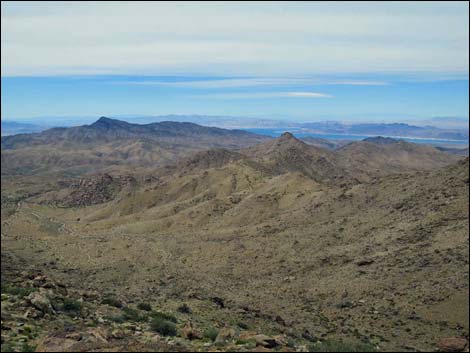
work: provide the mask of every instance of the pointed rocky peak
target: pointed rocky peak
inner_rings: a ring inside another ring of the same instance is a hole
[[[291,155],[295,154],[296,155],[313,153],[320,149],[317,147],[309,145],[302,141],[296,138],[293,134],[289,132],[285,132],[279,137],[266,142],[255,146],[244,151],[244,154],[254,157],[266,159],[271,157],[274,155],[278,156],[280,154],[284,155],[287,154]]]
[[[287,141],[289,140],[296,139],[292,133],[288,132],[284,132],[279,138],[279,140],[283,140]]]
[[[275,140],[275,145],[283,147],[281,146],[291,147],[295,146],[300,147],[306,146],[308,145],[295,137],[292,133],[288,132],[284,132],[280,137]]]
[[[101,116],[97,121],[92,124],[92,125],[96,125],[109,124],[114,123],[112,122],[116,120],[103,116]]]

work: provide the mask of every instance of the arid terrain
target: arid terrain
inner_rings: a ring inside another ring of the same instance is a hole
[[[57,128],[38,133],[2,137],[1,223],[2,267],[2,351],[324,351],[468,351],[469,321],[469,157],[399,140],[375,138],[346,144],[312,139],[300,140],[290,133],[271,138],[242,131],[203,127],[195,124],[167,122],[139,125],[101,117],[95,124],[71,128]]]

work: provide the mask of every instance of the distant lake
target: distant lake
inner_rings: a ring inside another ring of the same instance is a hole
[[[276,137],[287,131],[292,132],[297,138],[310,137],[314,137],[329,140],[362,140],[369,137],[373,137],[378,135],[359,135],[337,134],[320,134],[300,132],[295,128],[290,129],[286,128],[241,128],[243,130],[258,134]],[[454,145],[457,147],[464,147],[468,146],[469,142],[468,140],[448,140],[444,139],[422,138],[418,138],[400,137],[380,135],[384,137],[390,137],[416,143],[439,145]]]

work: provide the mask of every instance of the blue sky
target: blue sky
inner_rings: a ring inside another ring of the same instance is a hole
[[[423,81],[361,81],[332,79],[291,79],[223,78],[106,76],[78,77],[59,76],[55,77],[2,77],[2,117],[9,120],[20,118],[25,119],[38,116],[116,116],[130,114],[138,115],[189,114],[227,115],[302,120],[329,119],[375,121],[423,119],[436,116],[468,116],[468,80]]]
[[[2,119],[32,119],[43,116],[69,116],[193,114],[228,115],[303,120],[392,121],[425,119],[436,116],[468,117],[468,46],[469,8],[467,2],[393,2],[385,3],[363,2],[330,2],[196,3],[108,2],[104,3],[18,2],[2,2],[2,80],[1,109]]]

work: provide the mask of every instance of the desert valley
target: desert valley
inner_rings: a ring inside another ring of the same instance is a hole
[[[430,350],[447,345],[464,345],[468,336],[468,231],[469,157],[447,153],[430,146],[377,137],[328,149],[315,146],[315,138],[300,140],[288,132],[276,139],[243,131],[206,127],[189,123],[165,122],[140,125],[103,117],[89,125],[2,137],[2,350],[34,347],[39,351],[165,351],[247,351]]]

